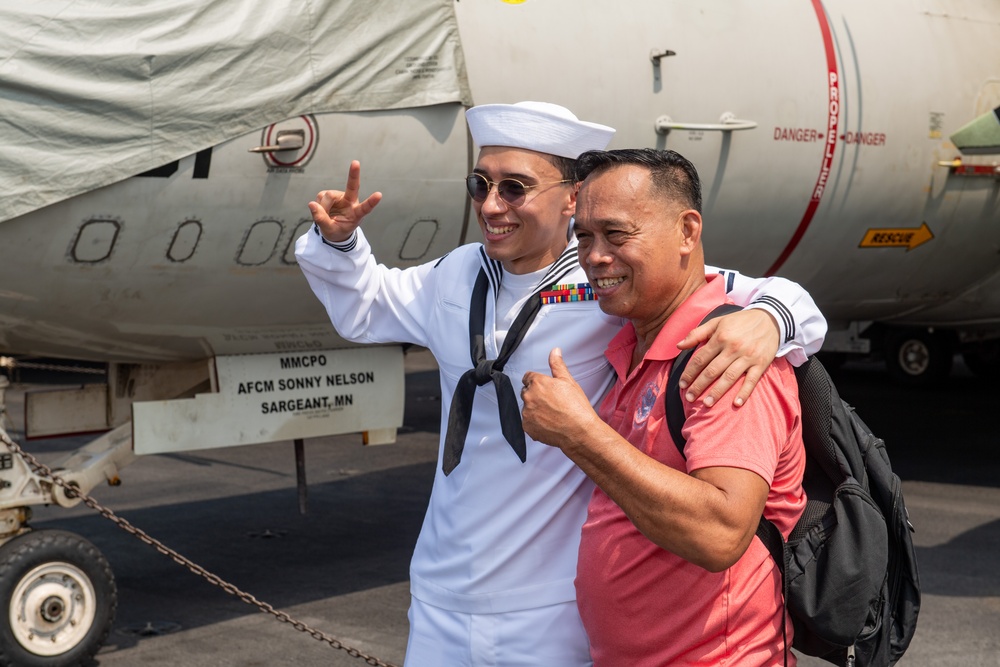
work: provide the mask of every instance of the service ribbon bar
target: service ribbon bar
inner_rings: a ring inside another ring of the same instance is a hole
[[[558,303],[585,301],[597,300],[589,283],[581,283],[579,284],[560,284],[554,285],[540,293],[540,298],[543,305]]]

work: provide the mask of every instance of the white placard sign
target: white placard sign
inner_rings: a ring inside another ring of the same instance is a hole
[[[370,347],[271,354],[218,356],[215,360],[218,393],[201,394],[189,399],[133,403],[134,448],[137,454],[172,452],[270,442],[355,432],[393,430],[402,425],[404,394],[403,354],[400,347]]]

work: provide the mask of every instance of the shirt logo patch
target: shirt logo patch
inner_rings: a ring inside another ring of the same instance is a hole
[[[640,428],[647,420],[656,402],[659,392],[659,386],[657,382],[651,381],[646,386],[642,392],[641,400],[635,411],[633,428]]]
[[[578,284],[556,284],[545,290],[540,293],[540,301],[544,305],[559,303],[597,300],[589,283],[580,283]]]

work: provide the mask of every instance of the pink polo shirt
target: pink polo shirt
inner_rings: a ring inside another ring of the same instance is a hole
[[[780,574],[764,545],[756,538],[738,562],[722,573],[711,573],[655,545],[639,532],[614,501],[598,488],[592,497],[582,535],[576,583],[580,612],[590,640],[595,667],[690,665],[783,666],[781,616]],[[599,415],[629,441],[662,464],[687,472],[701,468],[722,466],[748,469],[768,481],[770,488],[764,514],[787,536],[806,504],[801,482],[805,461],[802,441],[797,386],[792,368],[783,358],[774,361],[743,408],[733,408],[734,387],[711,409],[684,401],[687,462],[680,455],[666,427],[664,393],[671,365],[678,354],[676,344],[716,306],[726,301],[722,279],[716,275],[707,277],[708,284],[695,292],[670,317],[640,365],[629,375],[629,364],[637,339],[630,323],[611,342],[606,353],[619,378],[601,406]],[[788,666],[795,666],[795,656],[789,653]],[[787,625],[789,646],[793,627]]]

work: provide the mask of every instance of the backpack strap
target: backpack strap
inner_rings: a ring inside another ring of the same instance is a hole
[[[684,451],[685,439],[682,434],[682,427],[686,419],[680,393],[679,380],[695,348],[691,348],[681,351],[671,367],[665,392],[666,396],[666,415],[667,423],[671,436],[681,455],[685,459]],[[740,306],[733,304],[723,304],[718,306],[705,316],[701,323],[702,324],[714,318],[742,310]]]
[[[679,386],[679,379],[693,352],[694,348],[683,350],[675,360],[668,377],[665,400],[667,425],[672,438],[682,457],[686,460],[684,449],[687,440],[682,433],[682,427],[686,419]],[[771,554],[778,566],[784,581],[785,559],[785,542],[779,530],[768,520],[762,516],[756,533]],[[734,304],[722,304],[708,313],[702,321],[702,325],[711,319],[742,310],[742,308]]]
[[[769,520],[761,516],[759,522],[756,535],[769,551],[780,573],[781,578],[783,607],[782,612],[782,636],[785,649],[783,653],[784,663],[787,667],[788,646],[787,633],[787,604],[785,604],[788,599],[788,582],[785,574],[787,553],[786,548],[786,543],[778,528]]]
[[[671,368],[665,392],[666,413],[667,425],[671,436],[682,457],[686,460],[684,449],[687,440],[682,433],[682,427],[686,419],[679,386],[680,377],[694,351],[694,348],[683,350],[675,360]],[[786,543],[778,528],[769,520],[761,515],[756,534],[768,550],[778,567],[781,576],[783,600],[787,600],[788,584],[785,576],[786,554]],[[702,320],[702,324],[712,319],[743,309],[733,304],[724,304],[715,308]],[[782,634],[785,647],[784,658],[786,666],[788,648],[785,612],[783,607],[782,622]]]

